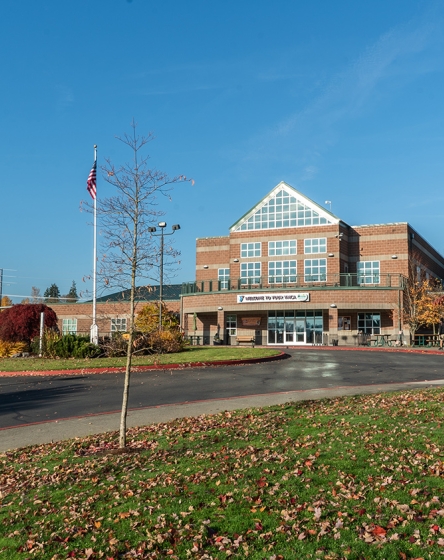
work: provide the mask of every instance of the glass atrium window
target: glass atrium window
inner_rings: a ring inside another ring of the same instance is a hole
[[[228,268],[220,268],[222,269],[218,269],[218,279],[220,283],[220,289],[228,289],[229,285],[230,269]]]
[[[297,272],[297,266],[296,261],[270,261],[268,264],[268,283],[272,284],[275,283],[284,283],[293,282],[293,283],[297,281],[296,270]]]
[[[282,188],[277,194],[240,225],[237,229],[241,231],[248,230],[253,230],[274,229],[290,227],[299,227],[317,225],[325,225],[331,222],[290,193],[286,189]]]
[[[309,282],[326,281],[326,276],[327,268],[326,259],[308,259],[304,261],[304,282]]]
[[[62,319],[62,334],[76,334],[77,332],[77,319],[73,318]]]
[[[125,318],[113,318],[115,319],[111,319],[111,332],[125,332],[127,329],[127,319]]]
[[[261,243],[259,242],[255,242],[253,243],[242,243],[241,246],[241,258],[260,257],[261,255]]]
[[[268,256],[278,256],[293,255],[297,254],[297,249],[296,240],[286,240],[282,241],[270,241],[268,244]]]
[[[327,249],[326,248],[326,238],[314,238],[310,239],[304,239],[304,253],[307,254],[326,253]]]
[[[259,284],[261,277],[261,262],[249,262],[247,263],[241,263],[241,284],[244,285]]]
[[[379,261],[367,261],[363,262],[357,262],[358,284],[380,284],[380,265]]]
[[[358,330],[361,331],[365,334],[369,334],[371,335],[376,334],[380,334],[381,320],[380,313],[358,313]]]

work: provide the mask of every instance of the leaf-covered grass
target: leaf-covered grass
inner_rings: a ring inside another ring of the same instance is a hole
[[[145,356],[133,356],[133,363],[134,367],[146,365],[177,364],[190,364],[198,362],[211,362],[225,360],[232,360],[258,358],[276,355],[281,351],[264,348],[226,346],[224,347],[188,347],[183,352],[167,354],[156,354]],[[0,371],[6,372],[23,371],[62,370],[70,369],[125,367],[126,357],[114,357],[112,358],[78,359],[14,358],[0,358]]]
[[[306,402],[181,420],[128,431],[131,453],[116,455],[102,453],[115,447],[118,437],[113,434],[18,450],[0,456],[1,525],[0,556],[9,560],[40,559],[203,559],[245,558],[261,560],[326,559],[383,559],[387,560],[439,558],[444,552],[444,478],[443,389]]]

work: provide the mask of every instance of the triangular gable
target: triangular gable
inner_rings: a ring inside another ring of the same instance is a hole
[[[337,224],[340,220],[329,211],[321,207],[292,187],[284,182],[280,182],[276,187],[257,204],[234,224],[230,228],[231,232],[237,231],[258,230],[289,228],[317,225],[326,225]]]

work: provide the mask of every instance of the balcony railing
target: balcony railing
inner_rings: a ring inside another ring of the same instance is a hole
[[[295,290],[356,289],[404,289],[406,278],[401,274],[379,274],[333,273],[335,274],[301,275],[292,275],[288,277],[281,276],[271,277],[257,277],[216,280],[206,280],[182,284],[182,295],[198,293],[205,293],[246,290],[274,290],[290,289]]]

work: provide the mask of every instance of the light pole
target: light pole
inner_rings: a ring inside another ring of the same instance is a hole
[[[160,266],[159,289],[159,330],[162,330],[162,310],[163,288],[163,270],[164,248],[164,235],[173,235],[176,231],[180,229],[180,225],[176,224],[172,226],[172,233],[164,233],[164,230],[167,224],[166,222],[159,222],[157,227],[161,228],[161,233],[157,234],[153,232],[157,231],[156,227],[149,227],[148,230],[152,235],[160,237]]]

